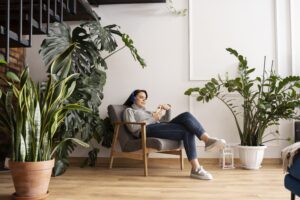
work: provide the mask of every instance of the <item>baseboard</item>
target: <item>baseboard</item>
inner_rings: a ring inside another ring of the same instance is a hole
[[[149,158],[148,161],[149,166],[154,167],[163,167],[161,166],[173,168],[178,165],[179,167],[179,159],[177,158]],[[124,158],[115,158],[114,161],[114,167],[141,167],[143,166],[143,162],[139,160],[136,160]],[[198,161],[203,165],[218,165],[219,163],[219,159],[217,158],[202,158]],[[262,164],[265,165],[281,165],[283,161],[279,158],[265,158]],[[70,157],[69,160],[71,166],[79,166],[83,163],[86,158],[87,157]],[[96,166],[103,167],[107,167],[109,164],[109,158],[107,157],[98,157]],[[186,166],[189,166],[189,162],[185,157],[184,162]],[[239,165],[239,159],[234,159],[235,165]]]

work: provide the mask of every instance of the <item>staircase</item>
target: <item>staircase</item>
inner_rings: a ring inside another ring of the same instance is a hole
[[[120,4],[137,3],[164,3],[167,1],[165,0],[89,0],[89,3],[92,5],[96,5],[113,4]]]
[[[86,0],[0,0],[0,48],[5,48],[5,53],[4,51],[6,61],[9,62],[10,48],[21,47],[31,47],[32,41],[32,36],[35,34],[47,34],[49,31],[50,23],[57,22],[70,21],[89,20],[94,18],[90,5]]]

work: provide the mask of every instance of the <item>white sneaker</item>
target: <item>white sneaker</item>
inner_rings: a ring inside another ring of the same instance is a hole
[[[207,142],[205,144],[205,151],[216,151],[220,150],[224,148],[226,144],[226,141],[224,139],[210,138],[209,138]]]
[[[191,172],[190,177],[192,178],[204,180],[212,180],[213,178],[213,177],[209,172],[205,171],[203,167],[201,165],[200,168],[199,168],[195,170],[192,169]]]

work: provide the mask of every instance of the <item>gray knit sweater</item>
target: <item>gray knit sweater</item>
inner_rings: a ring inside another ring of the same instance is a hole
[[[167,110],[164,116],[158,121],[155,120],[152,116],[152,112],[133,104],[132,107],[126,108],[124,111],[123,116],[123,120],[129,122],[146,122],[147,125],[162,122],[166,122],[170,121],[171,115],[171,109]],[[141,127],[142,126],[133,124],[130,124],[126,125],[128,129],[134,136],[139,137],[140,135],[140,131]]]

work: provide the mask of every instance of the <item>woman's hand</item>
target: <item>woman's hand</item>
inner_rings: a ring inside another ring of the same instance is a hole
[[[159,121],[160,120],[162,115],[161,116],[161,112],[154,112],[153,111],[152,116],[156,121]]]
[[[169,110],[171,107],[171,105],[169,104],[161,104],[161,106],[160,104],[158,108],[165,110]]]

